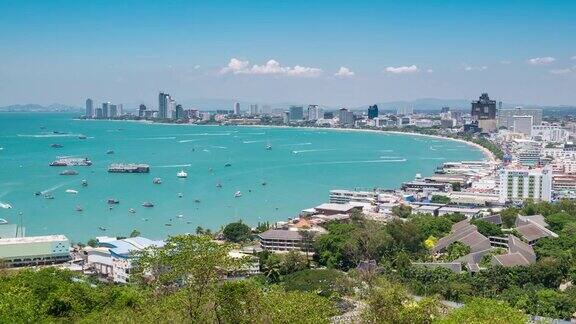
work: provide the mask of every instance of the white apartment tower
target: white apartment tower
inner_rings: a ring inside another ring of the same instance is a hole
[[[552,170],[549,166],[542,168],[520,168],[510,167],[499,170],[499,200],[501,203],[510,202],[520,202],[528,199],[532,199],[536,201],[546,201],[550,202],[552,198]]]

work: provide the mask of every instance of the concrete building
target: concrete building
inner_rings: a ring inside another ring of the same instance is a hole
[[[67,237],[63,235],[50,235],[46,236],[42,236],[20,237],[0,239],[0,261],[4,266],[11,267],[33,266],[46,265],[65,262],[70,260],[70,243]]]
[[[346,204],[352,202],[373,203],[377,203],[378,193],[373,191],[363,191],[341,190],[330,190],[329,197],[329,202],[336,204]]]
[[[178,119],[184,119],[185,117],[183,106],[181,104],[177,104],[175,108],[175,114],[173,118]]]
[[[531,138],[534,140],[546,142],[562,143],[566,142],[569,138],[569,132],[558,125],[532,125]]]
[[[86,98],[85,112],[86,118],[93,118],[94,116],[94,111],[93,100],[89,98],[87,100]]]
[[[406,116],[412,115],[413,113],[413,108],[411,107],[402,107],[397,109],[397,115]]]
[[[142,104],[140,104],[138,111],[138,116],[142,118],[143,117],[145,117],[146,113],[146,105]]]
[[[95,118],[99,119],[104,117],[103,112],[103,108],[97,108],[95,114]]]
[[[289,108],[290,120],[292,121],[299,120],[303,120],[304,118],[303,110],[303,106],[290,106]]]
[[[169,110],[168,112],[169,107],[170,95],[166,93],[162,92],[160,92],[158,98],[158,113],[157,118],[161,119],[165,119],[169,118]]]
[[[312,121],[316,121],[323,118],[323,114],[322,109],[320,109],[318,105],[309,105],[307,109],[307,120]]]
[[[533,117],[532,121],[534,126],[539,126],[542,122],[542,109],[528,109],[521,107],[517,107],[513,109],[502,109],[498,111],[497,122],[499,128],[504,127],[510,130],[514,125],[514,116],[531,116]]]
[[[307,251],[311,250],[311,242],[305,242],[300,232],[296,230],[282,229],[270,229],[258,235],[260,241],[260,245],[263,250],[276,251],[276,252],[299,251]]]
[[[261,112],[259,112],[259,108],[257,104],[251,104],[250,107],[250,115],[253,116],[257,115]]]
[[[340,125],[345,126],[349,126],[354,124],[354,115],[352,112],[345,108],[341,108],[339,111],[339,121]]]
[[[241,115],[241,109],[240,104],[239,102],[235,102],[233,106],[233,114],[236,115]]]
[[[369,119],[373,119],[379,116],[378,106],[376,105],[371,105],[373,106],[369,106],[367,114]]]
[[[472,120],[478,122],[478,126],[485,132],[490,132],[496,130],[496,101],[490,99],[487,93],[483,93],[478,100],[471,103],[471,112]]]
[[[109,111],[108,118],[114,118],[118,117],[118,112],[117,105],[114,104],[110,104],[109,107]]]
[[[509,166],[499,170],[499,200],[501,203],[510,202],[521,202],[527,199],[532,199],[536,201],[546,201],[550,202],[552,199],[552,183],[553,175],[550,167],[538,168],[529,168],[514,166]]]
[[[106,103],[102,103],[102,118],[108,118],[109,116],[109,112],[110,102],[104,102]]]
[[[523,134],[528,138],[532,137],[531,136],[533,121],[533,116],[527,115],[519,115],[513,117],[513,128],[514,132]]]

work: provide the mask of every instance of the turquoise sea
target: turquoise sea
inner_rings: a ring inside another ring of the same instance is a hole
[[[375,188],[397,188],[404,181],[413,179],[416,173],[431,174],[437,165],[445,161],[483,159],[482,152],[459,142],[406,135],[307,129],[219,126],[166,125],[131,122],[74,120],[74,115],[51,113],[0,113],[0,203],[12,205],[12,209],[0,208],[0,217],[14,223],[19,222],[19,212],[28,235],[65,234],[74,242],[102,235],[127,235],[135,228],[149,238],[164,238],[167,234],[193,232],[198,225],[216,230],[223,224],[240,219],[253,226],[260,221],[277,221],[296,216],[300,210],[328,201],[329,189]],[[106,167],[113,162],[148,163],[151,167],[150,174],[109,174]],[[89,167],[51,167],[47,165],[59,156],[89,157],[94,164]],[[76,169],[80,175],[64,176],[58,174],[65,169]],[[175,173],[185,169],[189,175],[187,179],[178,179]],[[52,201],[33,194],[39,191],[53,195]],[[110,197],[121,202],[110,210],[107,202]],[[146,201],[154,203],[154,208],[145,208],[140,205]],[[162,178],[163,183],[159,185],[151,183],[156,176]],[[81,187],[81,179],[87,179],[89,186]],[[50,144],[62,144],[63,148],[52,148]],[[236,191],[242,191],[242,197],[234,198]],[[77,194],[66,193],[67,189],[77,190]],[[76,206],[81,206],[84,211],[76,212]],[[79,134],[86,135],[87,139],[78,139]],[[265,150],[268,143],[272,145],[272,150]],[[111,149],[116,154],[106,154]]]

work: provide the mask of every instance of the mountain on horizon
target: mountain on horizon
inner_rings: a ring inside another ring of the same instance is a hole
[[[17,104],[0,107],[0,112],[79,112],[83,110],[83,108],[58,103],[54,103],[47,106],[42,105],[38,104]]]

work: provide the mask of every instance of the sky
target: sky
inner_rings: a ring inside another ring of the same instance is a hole
[[[485,0],[481,1],[417,0],[342,1],[338,0],[245,0],[133,1],[0,0],[0,105],[32,103],[44,104],[59,103],[82,106],[88,96],[99,102],[156,104],[158,91],[167,91],[178,101],[203,98],[229,99],[258,103],[296,103],[354,107],[379,102],[428,98],[475,99],[483,92],[489,92],[492,98],[506,102],[540,105],[576,104],[576,1],[535,0]]]

